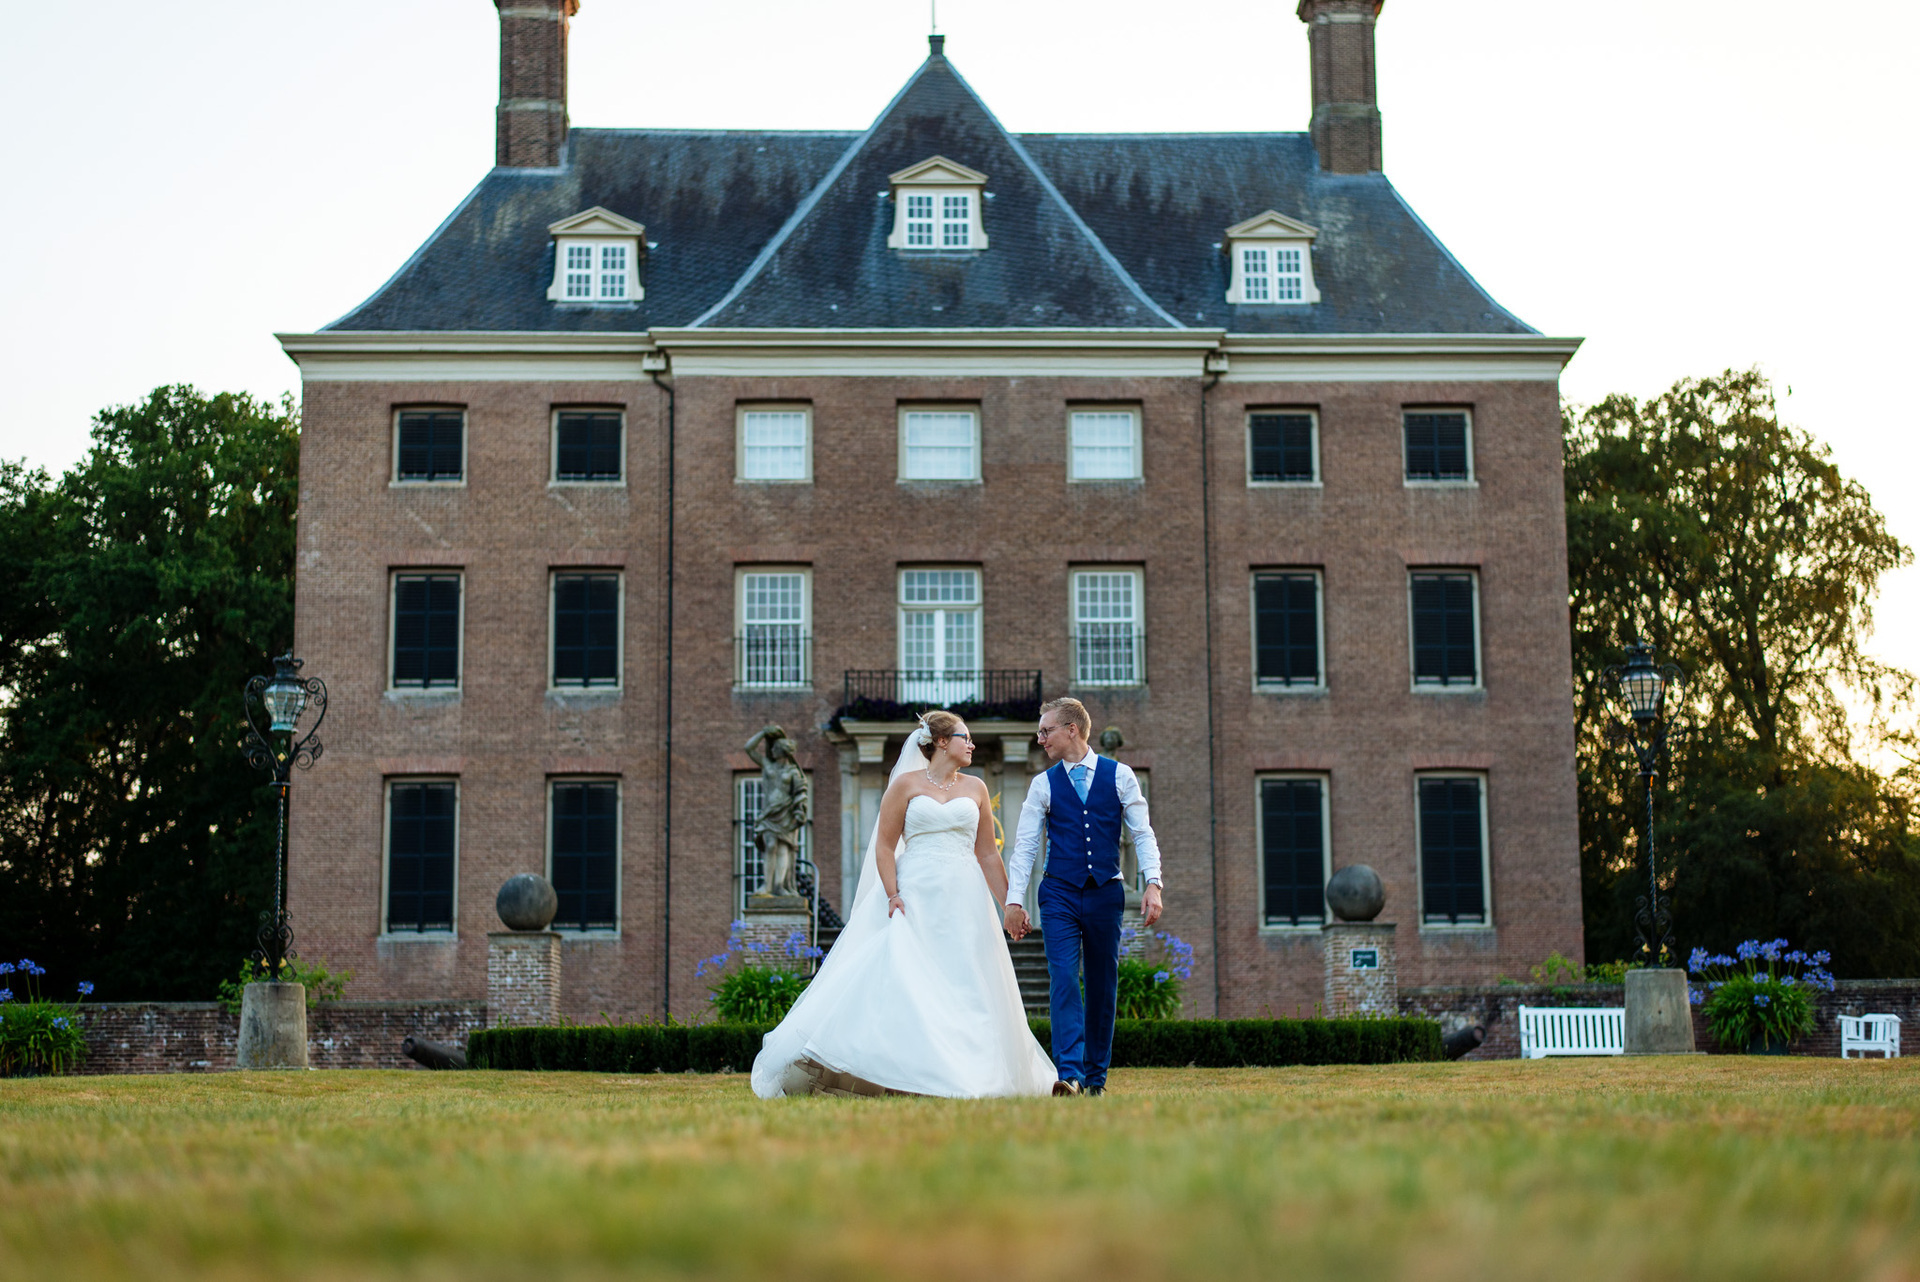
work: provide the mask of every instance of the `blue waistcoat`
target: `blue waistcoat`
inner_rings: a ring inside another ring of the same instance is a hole
[[[1067,773],[1066,763],[1057,763],[1046,772],[1051,792],[1047,828],[1048,851],[1045,875],[1083,886],[1088,877],[1101,884],[1119,876],[1120,842],[1124,810],[1118,795],[1116,765],[1112,758],[1097,757],[1086,800],[1083,804]]]

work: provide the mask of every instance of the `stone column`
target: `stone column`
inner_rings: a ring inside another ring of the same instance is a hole
[[[1325,1006],[1327,1016],[1335,1018],[1363,1013],[1397,1015],[1397,971],[1394,947],[1395,923],[1387,922],[1334,920],[1322,926],[1325,976]]]
[[[859,770],[859,801],[853,881],[842,890],[847,904],[842,910],[843,916],[850,910],[855,894],[860,869],[864,864],[865,851],[877,824],[880,807],[887,783],[887,772],[892,764],[886,760],[887,739],[883,736],[862,736],[857,739]]]
[[[487,988],[489,1027],[544,1027],[558,1025],[560,1014],[561,940],[557,931],[542,930],[489,932],[488,939]]]
[[[838,908],[843,920],[850,912],[864,848],[860,842],[860,769],[857,746],[852,743],[842,743],[838,748],[841,823],[840,887]]]
[[[1631,1055],[1697,1053],[1685,971],[1677,969],[1628,970],[1625,979],[1625,1025],[1624,1054]]]
[[[309,1068],[306,1013],[306,989],[299,983],[257,982],[244,986],[235,1065],[240,1069],[304,1069]]]

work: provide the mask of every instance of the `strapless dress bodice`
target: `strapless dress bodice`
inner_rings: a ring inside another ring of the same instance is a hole
[[[940,855],[972,856],[979,819],[978,804],[970,798],[958,797],[943,801],[921,793],[910,799],[906,813],[904,831],[907,856]]]

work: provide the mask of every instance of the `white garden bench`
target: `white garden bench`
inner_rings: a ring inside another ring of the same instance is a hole
[[[1563,1008],[1541,1008],[1522,1005],[1518,1011],[1521,1058],[1536,1059],[1551,1056],[1585,1056],[1620,1055],[1624,1053],[1625,1007]]]
[[[1863,1057],[1869,1052],[1878,1052],[1887,1058],[1900,1057],[1900,1017],[1890,1014],[1869,1014],[1857,1016],[1840,1016],[1841,1034],[1841,1058],[1852,1058],[1855,1051]]]

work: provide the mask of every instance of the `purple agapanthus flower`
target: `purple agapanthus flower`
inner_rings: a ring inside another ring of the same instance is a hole
[[[94,991],[94,986],[91,982],[85,981],[80,981],[77,986],[78,993],[82,996],[91,996]]]
[[[0,1003],[10,1002],[13,998],[13,994],[11,988],[0,988]]]

